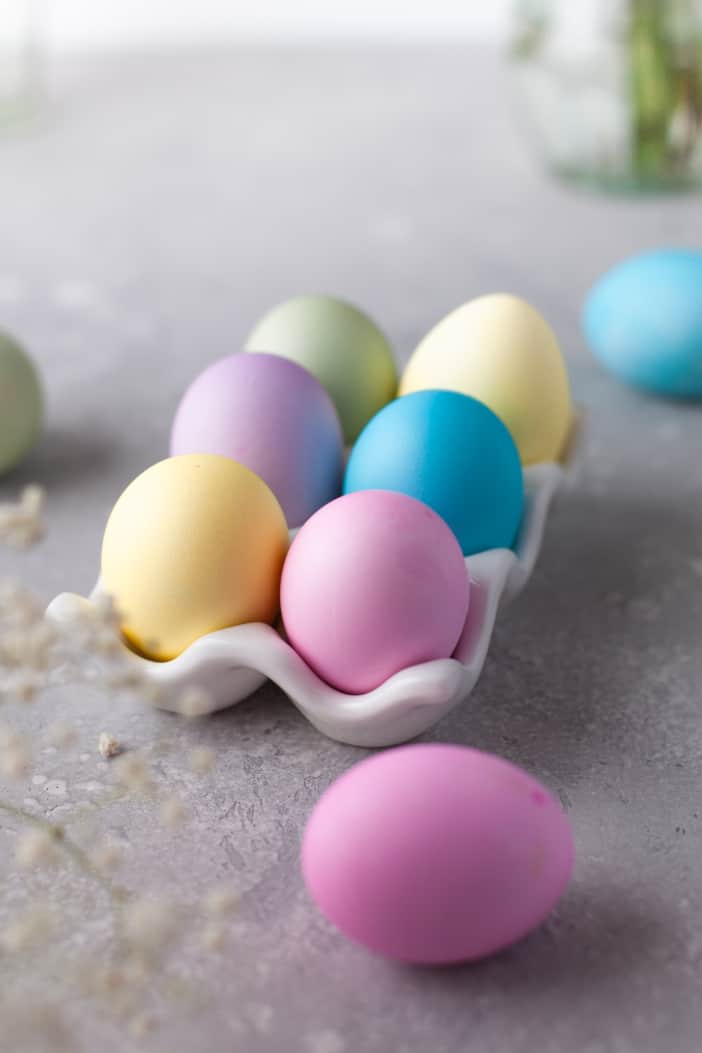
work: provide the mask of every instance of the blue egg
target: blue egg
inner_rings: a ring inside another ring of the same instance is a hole
[[[509,548],[515,541],[523,512],[523,476],[518,451],[508,429],[491,410],[478,400],[456,392],[424,390],[396,399],[375,415],[362,431],[351,452],[344,480],[344,493],[373,489],[399,491],[422,501],[443,517],[457,537],[465,556],[493,548]]]
[[[669,249],[650,252],[631,257],[607,272],[591,290],[584,307],[583,324],[587,339],[597,357],[615,374],[626,382],[664,395],[691,398],[702,397],[702,252],[680,249]]]

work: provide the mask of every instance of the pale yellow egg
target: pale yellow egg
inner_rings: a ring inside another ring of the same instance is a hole
[[[400,384],[400,396],[424,389],[446,389],[458,391],[482,401],[500,417],[512,435],[524,465],[557,460],[564,449],[572,421],[571,397],[565,364],[552,329],[538,311],[525,301],[509,294],[491,294],[473,300],[456,309],[435,326],[420,343],[409,361]]]
[[[102,550],[102,581],[122,616],[122,629],[127,640],[146,656],[160,660],[173,658],[199,637],[215,630],[247,622],[272,622],[278,613],[280,576],[288,545],[287,525],[278,501],[263,481],[244,466],[224,456],[191,454],[165,459],[146,470],[129,485],[115,504],[106,526]]]

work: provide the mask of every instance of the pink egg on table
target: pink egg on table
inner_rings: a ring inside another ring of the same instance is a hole
[[[340,498],[321,508],[301,529],[288,552],[281,583],[281,612],[289,642],[321,678],[344,693],[362,693],[372,690],[402,668],[451,655],[457,645],[468,611],[469,581],[460,547],[448,525],[424,504],[399,492],[361,491]]]
[[[503,759],[462,746],[419,743],[370,756],[346,772],[321,796],[306,825],[302,849],[302,869],[309,892],[324,915],[346,936],[385,957],[410,963],[441,964],[481,958],[512,944],[541,923],[563,893],[571,876],[574,854],[572,831],[560,805],[535,779]]]
[[[171,436],[171,455],[194,453],[220,454],[239,462],[259,476],[276,495],[290,527],[299,526],[316,510],[339,494],[343,467],[343,442],[340,422],[331,397],[313,375],[296,363],[275,355],[239,353],[227,356],[213,363],[194,380],[183,396],[174,419]]]

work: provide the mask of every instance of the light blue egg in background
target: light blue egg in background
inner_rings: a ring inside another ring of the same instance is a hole
[[[593,351],[603,364],[624,381],[663,395],[690,398],[702,398],[702,252],[686,249],[665,249],[633,256],[608,271],[595,285],[586,299],[583,315],[585,335]]]
[[[521,521],[523,508],[523,475],[518,452],[510,433],[498,417],[481,402],[456,392],[424,390],[398,398],[375,415],[362,431],[351,452],[344,480],[344,493],[373,489],[399,491],[422,501],[443,517],[457,537],[465,556],[493,548],[510,548],[515,541]]]

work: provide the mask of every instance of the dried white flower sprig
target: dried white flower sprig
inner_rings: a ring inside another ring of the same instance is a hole
[[[112,938],[109,951],[83,963],[81,990],[116,1012],[128,1014],[130,1032],[136,1036],[145,1034],[159,1022],[144,999],[152,996],[170,956],[177,956],[190,921],[203,920],[198,945],[214,954],[226,944],[227,916],[238,903],[235,889],[218,885],[203,894],[199,904],[179,905],[157,888],[133,894],[112,878],[124,859],[122,847],[107,834],[86,850],[69,828],[9,800],[0,799],[0,812],[12,820],[18,830],[11,859],[28,884],[44,870],[75,867],[106,894],[110,909]],[[25,782],[32,772],[32,755],[27,743],[8,719],[13,705],[39,701],[45,689],[58,683],[85,683],[109,693],[126,692],[152,702],[153,688],[142,680],[138,666],[121,642],[119,613],[108,597],[101,597],[65,627],[45,621],[43,603],[28,589],[16,582],[0,582],[0,704],[8,718],[0,724],[0,778]],[[114,760],[114,770],[122,795],[139,797],[139,810],[153,806],[161,825],[168,830],[177,830],[190,819],[189,808],[171,786],[163,795],[155,773],[141,754],[125,748],[115,736],[104,730],[96,740],[102,758]],[[0,932],[0,952],[11,954],[42,953],[54,937],[56,917],[49,903],[31,899]],[[39,486],[26,487],[18,502],[0,504],[0,542],[18,548],[26,548],[43,538],[43,492]],[[49,724],[40,740],[49,748],[70,750],[78,738],[78,729],[64,719]],[[184,716],[195,718],[211,710],[209,695],[195,685],[182,694],[178,707]],[[212,751],[201,746],[189,752],[190,771],[204,777],[216,761]],[[42,1007],[32,1006],[32,1015]]]
[[[0,541],[16,548],[28,548],[42,539],[45,533],[45,528],[42,516],[44,505],[44,491],[40,486],[33,484],[23,490],[18,502],[0,502]]]
[[[105,731],[100,733],[98,740],[98,751],[101,757],[105,759],[114,757],[120,754],[122,750],[121,744],[116,737]]]

